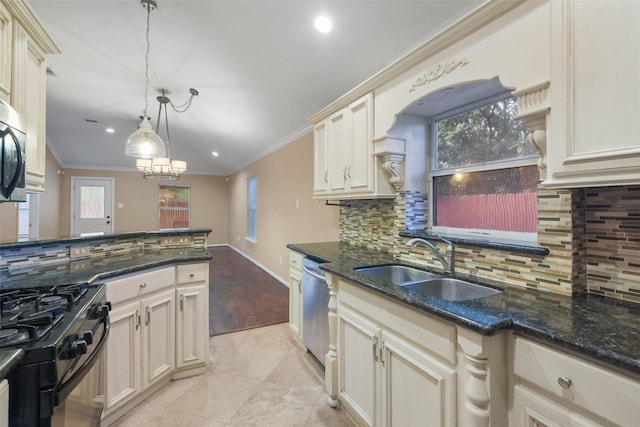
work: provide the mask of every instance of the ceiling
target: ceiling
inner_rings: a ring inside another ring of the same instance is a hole
[[[242,0],[214,1],[158,0],[158,9],[150,16],[149,93],[148,113],[155,127],[159,105],[155,98],[163,88],[175,104],[182,104],[189,97],[189,87],[200,91],[188,111],[180,115],[169,110],[172,158],[188,161],[187,173],[229,175],[310,130],[307,118],[371,76],[411,51],[479,4],[481,0],[366,0],[321,1],[307,0]],[[48,57],[47,66],[54,73],[47,76],[47,143],[62,167],[115,170],[135,170],[135,159],[124,155],[125,140],[136,129],[144,107],[146,11],[137,0],[31,0],[30,4],[63,53]],[[327,34],[318,33],[312,24],[318,14],[328,15],[333,21],[333,31]],[[111,134],[105,132],[107,126],[116,130]]]

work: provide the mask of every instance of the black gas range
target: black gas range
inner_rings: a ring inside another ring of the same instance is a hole
[[[51,427],[54,409],[61,404],[96,362],[104,349],[109,330],[109,316],[110,304],[106,300],[106,289],[104,284],[75,283],[55,286],[0,287],[1,318],[0,323],[0,348],[24,349],[24,357],[8,376],[10,391],[9,426],[14,427]]]

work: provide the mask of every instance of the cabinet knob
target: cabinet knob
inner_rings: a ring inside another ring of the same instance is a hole
[[[147,287],[146,281],[145,283],[140,284],[140,288],[144,288],[143,289]]]
[[[565,389],[569,389],[572,385],[572,380],[568,377],[558,377],[557,381],[561,388]]]
[[[190,278],[194,278],[195,276],[195,274],[194,273],[190,273],[189,276]]]

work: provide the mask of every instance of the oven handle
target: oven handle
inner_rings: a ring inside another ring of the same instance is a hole
[[[110,329],[110,322],[108,312],[101,318],[100,323],[104,324],[103,332],[100,339],[91,355],[69,379],[56,387],[55,401],[54,402],[55,406],[59,405],[80,382],[97,361],[101,354],[108,337]]]

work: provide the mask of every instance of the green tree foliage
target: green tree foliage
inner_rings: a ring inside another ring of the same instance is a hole
[[[533,148],[526,140],[526,127],[523,121],[512,119],[517,113],[517,99],[512,97],[460,114],[437,121],[437,169],[444,169],[468,166],[521,158],[536,154]]]

